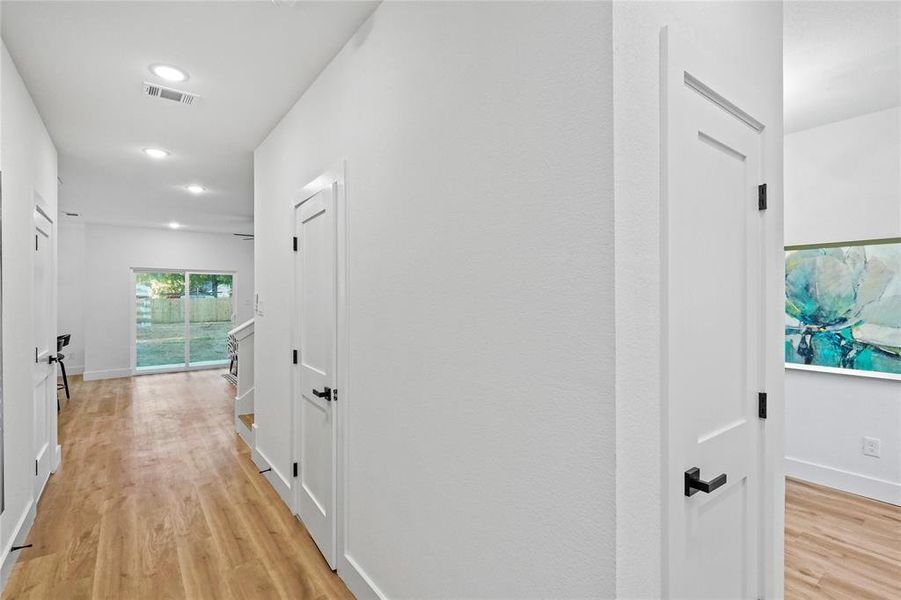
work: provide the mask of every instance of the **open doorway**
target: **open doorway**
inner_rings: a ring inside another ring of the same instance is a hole
[[[234,273],[221,273],[188,271],[134,270],[134,288],[133,369],[136,374],[167,372],[205,368],[218,368],[228,364],[227,336],[234,323]]]
[[[785,210],[785,467],[786,477],[785,550],[785,598],[832,597],[901,597],[901,560],[897,554],[901,537],[901,4],[894,2],[792,2],[784,4]]]

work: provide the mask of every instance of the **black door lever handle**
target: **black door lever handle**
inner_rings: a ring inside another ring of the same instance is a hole
[[[317,391],[316,389],[312,389],[313,395],[320,398],[324,398],[328,401],[332,401],[332,389],[328,386],[324,387],[322,392]]]
[[[709,481],[704,481],[700,479],[700,469],[696,467],[687,470],[684,474],[684,492],[685,496],[689,497],[700,491],[705,493],[709,493],[724,485],[727,481],[727,475],[723,473]]]

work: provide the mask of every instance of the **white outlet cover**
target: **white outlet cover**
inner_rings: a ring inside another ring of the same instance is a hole
[[[862,450],[864,455],[875,457],[880,457],[881,447],[881,442],[879,439],[870,437],[863,437],[863,446]]]

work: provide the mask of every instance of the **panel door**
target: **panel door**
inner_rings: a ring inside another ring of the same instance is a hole
[[[665,33],[662,38],[663,76],[662,122],[663,206],[662,217],[664,410],[667,445],[665,492],[666,520],[666,590],[671,598],[757,598],[760,590],[761,539],[760,426],[757,403],[762,384],[764,311],[762,223],[766,212],[759,210],[758,197],[761,174],[763,124],[754,119],[745,103],[752,99],[732,81],[726,68]]]
[[[33,414],[35,466],[35,493],[40,492],[53,467],[53,429],[56,423],[56,326],[52,314],[54,287],[52,238],[53,232],[52,224],[41,211],[34,211],[34,257],[33,266],[35,362],[33,368]]]
[[[335,569],[336,529],[336,499],[337,421],[335,372],[337,341],[337,322],[335,194],[332,187],[320,191],[303,202],[295,210],[295,229],[297,236],[295,309],[297,313],[299,349],[295,391],[296,443],[299,467],[297,486],[297,512],[331,567]]]

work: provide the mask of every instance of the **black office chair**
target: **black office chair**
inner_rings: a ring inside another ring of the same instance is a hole
[[[65,346],[69,345],[71,336],[70,334],[66,334],[57,336],[57,354],[54,361],[59,364],[64,383],[57,385],[57,390],[64,389],[67,400],[70,400],[70,395],[66,371],[64,364],[64,360],[65,356],[60,352]],[[59,409],[59,399],[58,401],[58,411]]]

